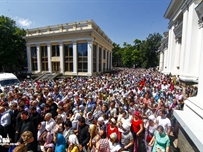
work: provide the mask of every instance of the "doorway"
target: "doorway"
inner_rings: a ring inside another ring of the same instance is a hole
[[[60,62],[52,62],[52,71],[55,72],[60,72]]]

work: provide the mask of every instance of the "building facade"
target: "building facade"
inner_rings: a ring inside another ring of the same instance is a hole
[[[26,41],[27,49],[28,73],[60,73],[64,75],[90,76],[95,73],[108,71],[112,69],[112,41],[108,37],[93,20],[85,20],[87,21],[76,22],[38,28],[32,29],[28,29],[25,37]]]
[[[165,73],[171,73],[179,76],[181,81],[190,82],[198,82],[198,93],[196,97],[190,97],[183,102],[185,103],[183,111],[175,110],[174,115],[181,126],[180,131],[180,137],[178,144],[180,151],[187,152],[194,152],[203,151],[203,106],[202,98],[203,84],[203,70],[201,69],[203,64],[203,0],[172,0],[168,7],[165,13],[164,17],[169,20],[169,31],[165,33],[165,36],[159,49],[160,55],[160,59],[159,68],[160,72]]]
[[[162,45],[159,50],[160,52],[160,61],[159,68],[161,72],[166,73],[171,73],[177,75],[179,75],[181,80],[187,82],[198,82],[199,72],[201,67],[200,62],[200,54],[203,47],[202,44],[203,39],[202,32],[202,17],[201,10],[199,10],[200,5],[202,5],[202,0],[172,0],[165,13],[164,17],[169,20],[169,24],[168,28],[169,28],[168,34],[163,41]]]

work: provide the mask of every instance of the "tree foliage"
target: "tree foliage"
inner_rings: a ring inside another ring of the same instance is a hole
[[[26,66],[26,43],[24,39],[23,40],[23,36],[25,36],[26,31],[17,27],[15,21],[9,18],[10,17],[0,16],[0,71],[9,72],[15,72],[19,70],[23,67]]]
[[[113,64],[115,67],[114,62],[119,60],[121,61],[123,66],[128,67],[132,67],[134,66],[147,68],[152,67],[154,67],[158,65],[158,54],[155,52],[157,51],[162,39],[162,35],[158,33],[153,33],[155,34],[149,34],[149,36],[144,40],[135,39],[133,45],[124,42],[123,47],[120,47],[118,44],[114,43],[113,46],[114,46],[113,51]]]

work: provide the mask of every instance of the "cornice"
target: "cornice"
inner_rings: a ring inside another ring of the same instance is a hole
[[[24,37],[25,39],[28,38],[38,36],[47,35],[49,36],[53,34],[53,35],[57,34],[60,35],[66,33],[74,33],[81,32],[89,30],[93,30],[97,31],[97,33],[107,41],[112,44],[113,42],[111,40],[97,24],[92,20],[84,20],[86,21],[82,21],[69,23],[62,24],[49,26],[37,28],[29,29],[26,30],[26,36]]]

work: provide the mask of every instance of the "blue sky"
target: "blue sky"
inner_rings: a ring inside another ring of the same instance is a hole
[[[132,44],[136,38],[142,40],[146,39],[149,34],[157,32],[163,34],[163,32],[168,30],[168,20],[163,17],[164,14],[171,0],[0,0],[0,15],[8,16],[16,21],[18,26],[26,29],[71,22],[77,21],[81,21],[89,19],[93,19],[108,36],[112,41],[121,45],[125,42]]]

